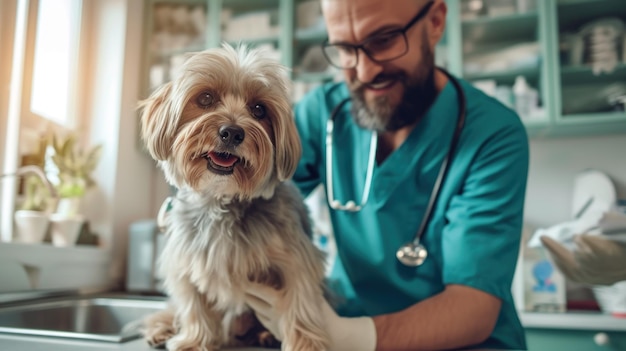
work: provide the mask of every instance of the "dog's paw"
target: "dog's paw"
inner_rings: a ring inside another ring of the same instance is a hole
[[[257,334],[257,344],[253,346],[260,346],[266,348],[280,348],[281,346],[281,342],[272,335],[269,331],[265,330]]]
[[[320,338],[311,338],[300,336],[297,337],[287,338],[283,341],[281,350],[286,351],[323,351],[328,349],[328,342]]]
[[[249,311],[237,317],[237,318],[231,326],[235,339],[232,346],[248,346],[270,348],[280,348],[280,341],[275,338],[257,319],[253,312]]]
[[[170,310],[163,310],[150,315],[146,317],[143,323],[142,334],[150,346],[154,348],[164,348],[166,342],[174,336],[177,332],[174,323],[174,313]]]
[[[204,343],[193,340],[187,339],[178,335],[177,335],[166,342],[166,347],[168,351],[214,351],[219,350],[219,346]]]

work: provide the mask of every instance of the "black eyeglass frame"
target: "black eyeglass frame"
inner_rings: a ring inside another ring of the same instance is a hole
[[[358,65],[359,49],[365,54],[374,62],[379,63],[383,63],[391,61],[403,56],[408,52],[408,41],[406,33],[412,26],[427,15],[430,9],[435,2],[436,1],[431,1],[422,7],[422,8],[403,28],[382,33],[382,35],[388,36],[398,34],[402,36],[405,45],[404,51],[396,56],[380,60],[373,57],[372,53],[366,48],[367,44],[373,40],[377,39],[381,34],[378,34],[372,37],[365,39],[362,43],[357,45],[347,44],[330,44],[329,40],[327,37],[322,45],[323,52],[324,56],[329,63],[335,67],[341,69],[353,69]],[[353,49],[356,57],[354,64],[349,66],[337,65],[333,61],[328,55],[326,51],[326,47],[336,47],[338,46]]]

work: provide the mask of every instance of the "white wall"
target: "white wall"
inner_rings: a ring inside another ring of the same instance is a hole
[[[525,210],[525,221],[533,227],[544,227],[570,220],[571,204],[574,178],[577,173],[588,168],[597,169],[607,174],[615,184],[619,199],[626,199],[626,135],[619,135],[539,140],[531,140],[530,147],[531,155],[529,177]]]
[[[123,277],[126,259],[127,237],[128,226],[134,221],[150,217],[155,200],[152,195],[154,171],[153,163],[137,147],[138,129],[136,105],[139,94],[139,75],[141,62],[143,2],[134,0],[89,1],[90,10],[96,23],[92,35],[92,66],[87,69],[94,78],[93,86],[88,87],[90,103],[85,105],[90,107],[86,112],[90,117],[90,135],[89,140],[91,144],[105,143],[104,154],[95,175],[100,192],[89,194],[90,211],[87,215],[94,231],[100,235],[105,244],[113,250],[112,278],[118,280]]]

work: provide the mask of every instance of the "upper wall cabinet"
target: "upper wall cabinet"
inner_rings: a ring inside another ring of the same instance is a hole
[[[547,66],[545,58],[548,51],[546,33],[542,28],[543,24],[542,12],[538,11],[534,2],[528,1],[486,1],[464,0],[461,3],[461,28],[462,76],[502,102],[517,111],[521,118],[528,123],[542,123],[547,120],[549,108]]]
[[[626,133],[626,2],[622,0],[446,0],[448,11],[446,32],[436,52],[437,63],[470,82],[518,112],[532,137],[585,135],[609,133]],[[221,42],[242,43],[255,47],[263,47],[289,68],[293,84],[293,101],[297,101],[312,87],[341,77],[341,73],[325,61],[320,46],[327,36],[318,0],[146,0],[144,73],[144,95],[155,87],[171,79],[184,58],[183,53],[219,46]]]
[[[579,135],[626,132],[626,6],[623,0],[450,0],[447,34],[450,69],[479,88],[517,111],[533,137],[546,136]]]
[[[279,0],[256,1],[250,0],[222,0],[222,5],[219,18],[220,22],[218,32],[220,42],[227,42],[234,46],[241,44],[245,44],[250,47],[263,47],[278,60],[281,60],[281,53],[280,30],[284,24],[279,11]]]
[[[184,53],[219,46],[223,41],[233,45],[244,44],[250,47],[261,48],[274,57],[290,69],[289,73],[293,81],[293,102],[297,101],[309,90],[313,87],[336,78],[339,72],[327,63],[320,46],[326,37],[326,31],[321,12],[319,0],[145,0],[146,6],[144,64],[142,95],[146,95],[157,86],[171,79],[184,58]]]
[[[623,108],[626,101],[626,3],[622,0],[590,1],[570,1],[556,2],[556,22],[553,29],[556,34],[558,43],[555,54],[557,61],[556,80],[559,84],[556,91],[560,93],[560,98],[556,102],[561,117],[565,121],[598,117],[608,120],[623,118]]]
[[[142,97],[146,97],[153,90],[164,83],[171,80],[176,74],[176,70],[184,59],[185,52],[204,50],[209,44],[208,9],[207,1],[201,0],[186,0],[184,1],[150,1],[146,2],[144,30],[144,40]]]

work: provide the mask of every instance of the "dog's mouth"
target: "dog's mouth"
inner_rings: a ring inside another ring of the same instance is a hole
[[[241,159],[237,156],[227,152],[220,152],[212,151],[201,154],[203,155],[201,156],[207,160],[207,169],[219,175],[228,175],[232,174],[237,163],[239,163]]]

